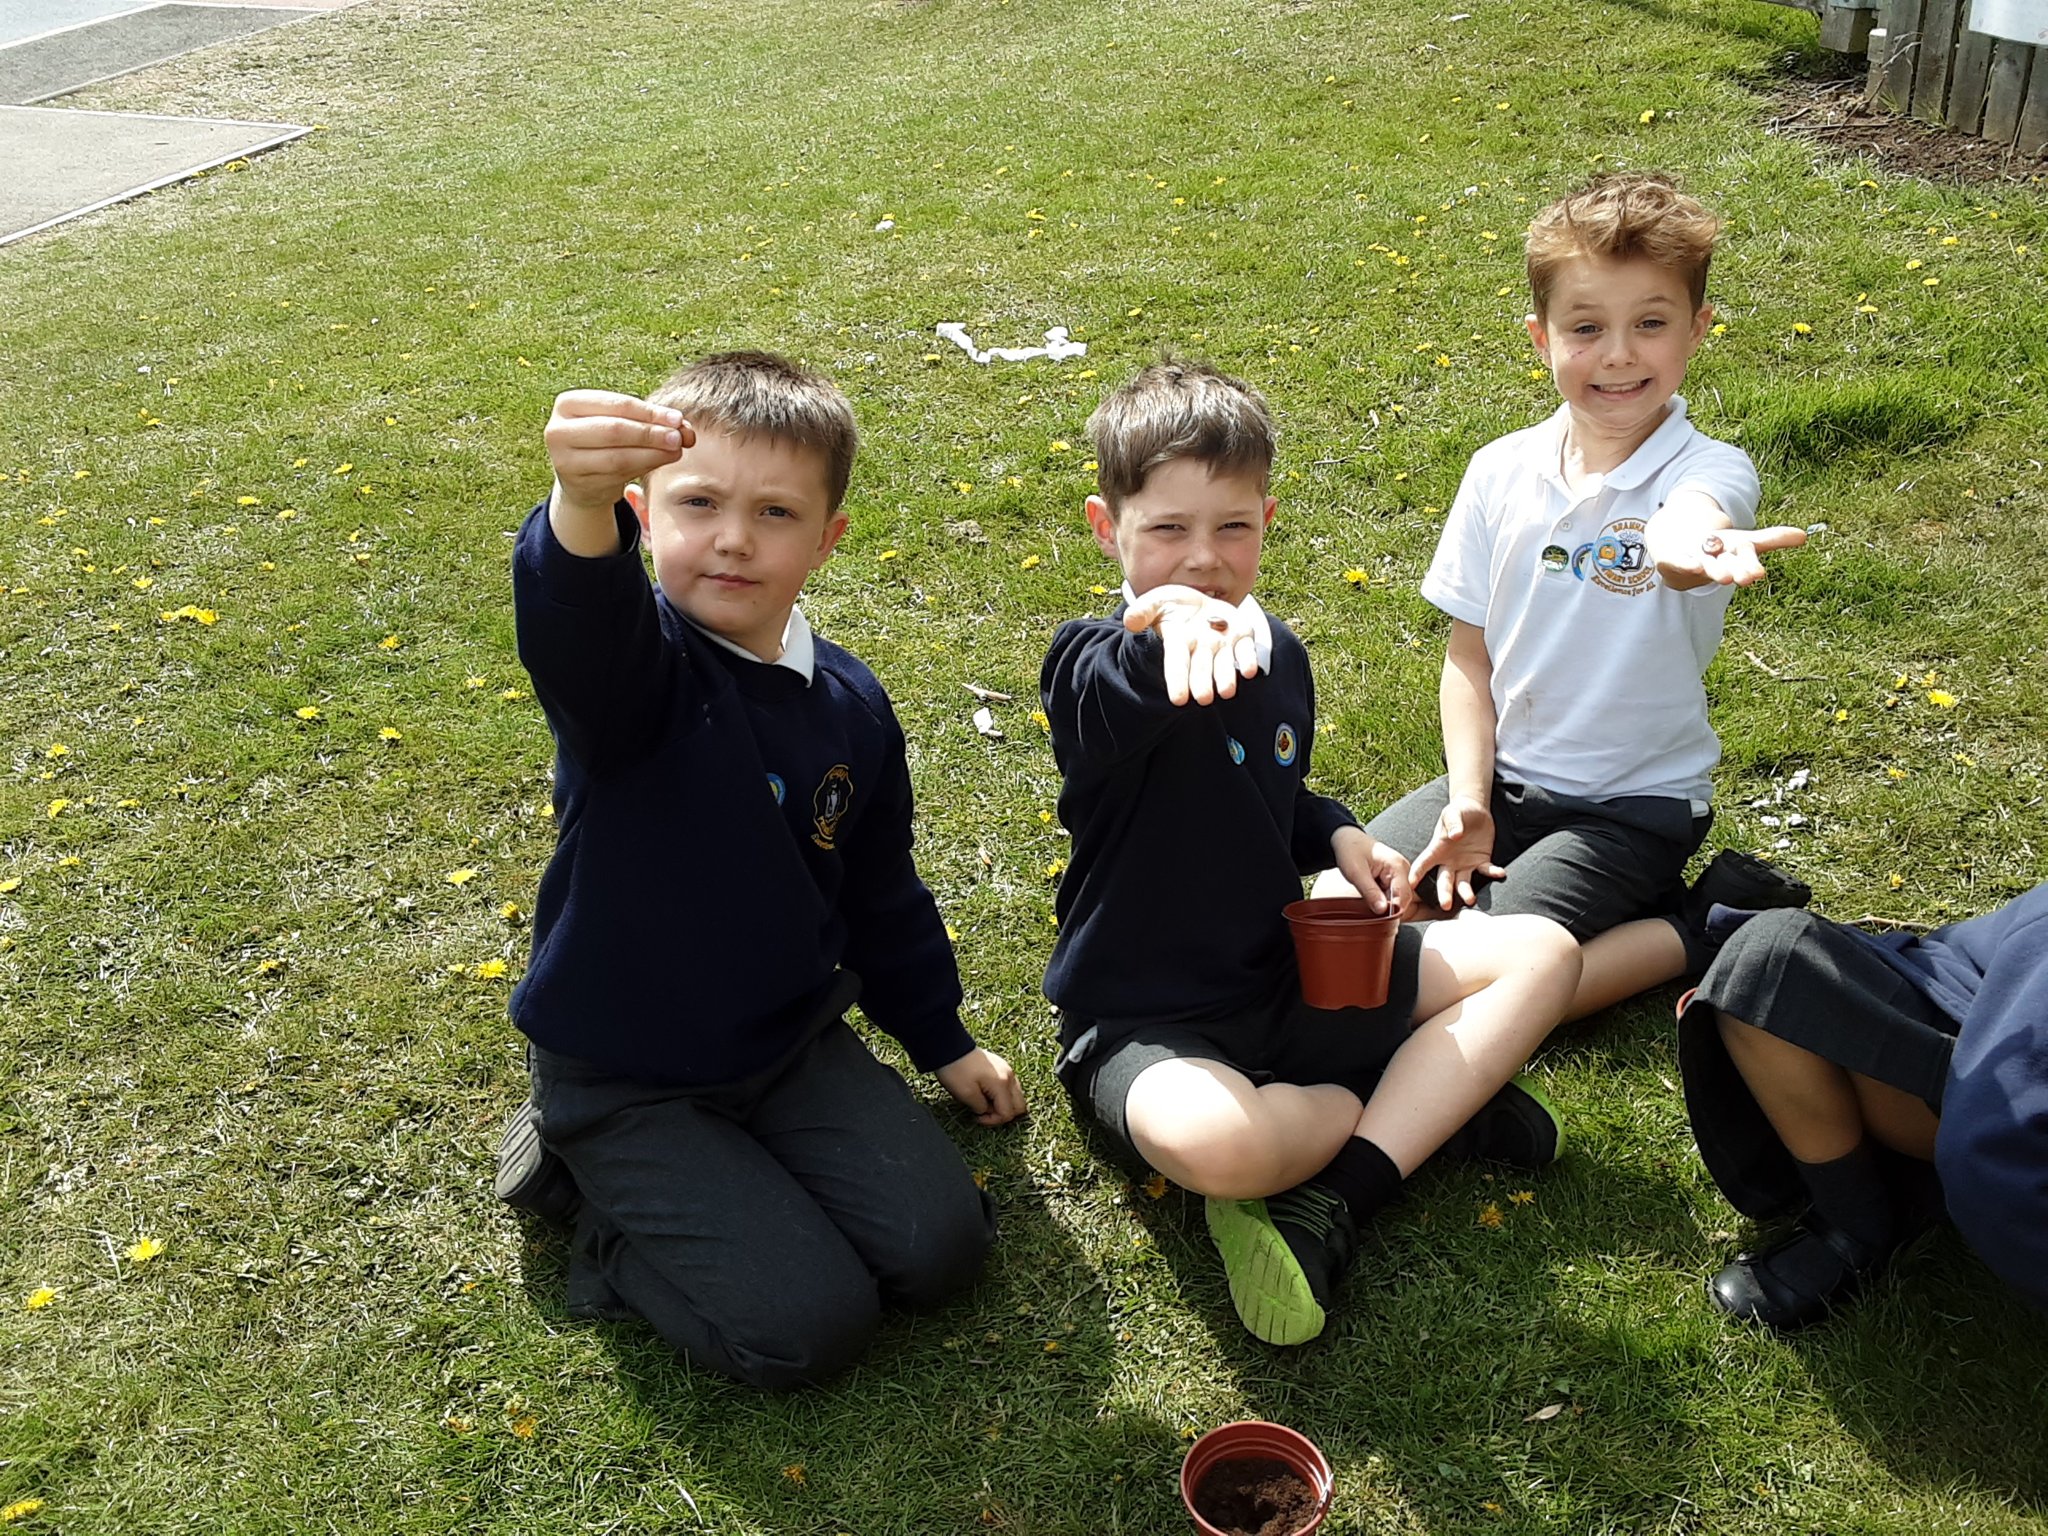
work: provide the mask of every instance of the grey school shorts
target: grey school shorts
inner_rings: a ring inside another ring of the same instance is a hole
[[[1254,1083],[1341,1084],[1364,1097],[1413,1028],[1419,983],[1422,932],[1404,924],[1397,933],[1387,1002],[1375,1009],[1318,1010],[1303,1003],[1292,965],[1269,997],[1259,1004],[1206,1020],[1094,1021],[1061,1015],[1062,1051],[1055,1070],[1082,1123],[1099,1131],[1112,1158],[1129,1173],[1142,1174],[1148,1166],[1131,1139],[1125,1112],[1127,1096],[1138,1075],[1159,1062],[1178,1059],[1212,1059],[1237,1069]]]

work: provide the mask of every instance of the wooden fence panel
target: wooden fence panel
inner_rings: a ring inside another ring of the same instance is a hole
[[[1982,124],[1986,91],[1995,39],[1984,33],[1965,30],[1957,50],[1944,120],[1950,129],[1970,135],[1977,134]]]
[[[1926,0],[1920,30],[1920,44],[1914,66],[1911,115],[1937,124],[1943,120],[1961,7],[1956,0]]]
[[[1987,92],[1982,134],[1986,139],[2003,146],[2014,144],[2025,106],[2030,64],[2035,48],[1999,38],[1995,43]]]
[[[1885,106],[1902,113],[1910,111],[1924,0],[1889,0],[1884,12],[1887,48],[1880,98]]]
[[[2035,55],[2025,108],[2020,117],[2016,147],[2022,155],[2040,155],[2048,152],[2048,66],[2044,66],[2040,56],[2044,50],[2038,47],[2031,50]]]

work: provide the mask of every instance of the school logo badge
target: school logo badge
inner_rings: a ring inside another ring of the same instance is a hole
[[[828,770],[814,793],[813,799],[814,843],[824,849],[833,850],[839,824],[850,807],[853,791],[850,769],[846,764],[837,764]]]
[[[1293,765],[1298,754],[1299,742],[1294,726],[1283,721],[1276,730],[1273,747],[1274,760],[1283,767]]]
[[[1656,586],[1656,572],[1643,543],[1644,521],[1633,517],[1617,519],[1605,527],[1596,539],[1579,547],[1572,556],[1571,569],[1579,579],[1620,595],[1638,595]]]
[[[777,805],[783,804],[786,797],[786,784],[779,774],[771,772],[766,775],[770,790]]]
[[[1227,737],[1228,750],[1234,764],[1240,765],[1244,763],[1246,755],[1243,745],[1234,737]]]

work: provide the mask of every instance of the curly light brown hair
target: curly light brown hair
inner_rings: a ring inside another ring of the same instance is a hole
[[[1700,202],[1681,191],[1670,178],[1657,173],[1619,172],[1600,177],[1541,211],[1531,223],[1525,241],[1527,270],[1535,315],[1545,317],[1553,288],[1564,265],[1575,258],[1645,260],[1683,276],[1695,311],[1704,305],[1708,268],[1723,222]]]

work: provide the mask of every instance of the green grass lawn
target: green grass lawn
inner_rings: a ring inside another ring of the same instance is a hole
[[[792,0],[746,7],[667,0],[369,0],[358,8],[94,89],[77,104],[320,123],[301,144],[0,251],[0,1062],[0,1522],[30,1532],[1155,1533],[1183,1528],[1174,1475],[1190,1435],[1233,1416],[1279,1417],[1318,1438],[1339,1471],[1331,1532],[2037,1532],[2048,1517],[2048,1330],[1945,1234],[1918,1245],[1854,1315],[1792,1343],[1722,1326],[1700,1284],[1747,1233],[1697,1167],[1676,1089],[1667,993],[1565,1033],[1537,1063],[1574,1136],[1566,1162],[1542,1177],[1430,1176],[1371,1234],[1341,1321],[1311,1348],[1269,1351],[1237,1327],[1192,1199],[1133,1188],[1091,1160],[1050,1075],[1054,1022],[1038,991],[1062,840],[1049,818],[1057,778],[1031,703],[1045,639],[1113,581],[1082,527],[1086,415],[1103,388],[1171,344],[1250,376],[1275,400],[1286,433],[1262,596],[1312,643],[1322,696],[1321,783],[1369,811],[1438,768],[1434,683],[1446,625],[1414,591],[1468,453],[1551,406],[1521,330],[1520,230],[1536,207],[1600,167],[1670,168],[1731,221],[1710,285],[1722,319],[1687,388],[1698,418],[1758,456],[1768,518],[1829,527],[1738,603],[1712,681],[1726,749],[1715,843],[1782,852],[1831,915],[1933,921],[1987,909],[2043,877],[2048,205],[2041,184],[1933,187],[1762,130],[1779,71],[1809,66],[1810,18],[1747,0],[1594,0],[1573,7],[1261,0]],[[770,1399],[689,1370],[641,1331],[565,1319],[560,1241],[511,1219],[487,1188],[496,1127],[522,1090],[520,1043],[503,1014],[551,837],[548,736],[512,650],[508,535],[546,486],[540,427],[560,388],[651,386],[679,356],[742,343],[787,349],[843,381],[866,429],[846,541],[807,599],[815,621],[872,663],[898,701],[921,797],[922,865],[959,937],[974,1028],[1019,1067],[1036,1113],[993,1134],[939,1109],[1000,1204],[1004,1236],[983,1287],[940,1314],[895,1320],[863,1367],[827,1389]],[[949,319],[996,346],[1071,326],[1087,358],[978,368],[931,329]],[[996,743],[974,733],[967,682],[1013,693]]]

